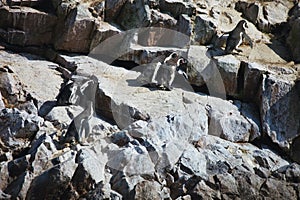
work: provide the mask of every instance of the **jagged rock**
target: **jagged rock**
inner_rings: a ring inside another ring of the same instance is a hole
[[[41,134],[37,139],[32,142],[32,146],[28,152],[30,155],[30,161],[31,159],[30,167],[34,170],[32,171],[35,176],[37,176],[41,174],[51,168],[56,164],[63,161],[64,158],[59,158],[57,157],[62,155],[59,155],[65,153],[65,150],[61,151],[58,150],[53,140],[49,135],[45,134]],[[69,150],[69,152],[61,157],[65,157],[70,156],[71,152]]]
[[[204,198],[202,199],[210,198],[221,199],[221,196],[220,191],[216,190],[212,188],[208,185],[202,180],[195,184],[195,185],[191,191],[190,193],[191,193],[192,198],[200,198],[198,199]]]
[[[177,24],[178,26],[177,30],[185,34],[190,37],[191,43],[191,44],[196,45],[205,45],[210,44],[213,38],[216,34],[216,24],[215,20],[210,17],[206,15],[198,15],[194,18],[196,19],[192,19],[187,15],[184,14],[180,16]]]
[[[126,0],[106,0],[105,3],[105,12],[104,17],[105,15],[105,21],[110,22],[114,21],[116,19],[120,12],[123,6],[126,2]]]
[[[151,9],[151,26],[158,27],[168,28],[171,29],[175,29],[177,21],[174,18],[167,14],[163,13],[160,12],[154,9]]]
[[[218,68],[222,78],[222,80],[224,84],[226,92],[227,95],[232,96],[238,96],[237,92],[239,80],[238,79],[240,75],[239,72],[241,62],[238,60],[232,55],[225,55],[227,56],[222,56],[214,57],[214,59],[216,63],[217,68]]]
[[[247,120],[252,126],[252,138],[250,138],[250,141],[252,141],[256,138],[258,138],[260,137],[261,129],[261,124],[259,112],[259,108],[254,104],[253,103],[249,104],[245,103],[242,103],[238,101],[234,101],[234,103],[239,109],[239,110],[241,113]]]
[[[194,175],[199,176],[204,179],[208,178],[207,177],[206,166],[206,158],[202,151],[191,146],[190,147],[186,149],[183,153],[180,158],[180,164],[192,172]]]
[[[5,190],[11,197],[13,199],[18,199],[16,198],[24,199],[26,198],[28,190],[30,186],[31,180],[32,182],[33,177],[31,173],[27,171],[25,171],[18,177],[13,180],[8,186]],[[18,190],[15,189],[18,188]]]
[[[53,35],[53,31],[57,22],[57,17],[52,14],[43,12],[32,8],[26,7],[18,8],[4,6],[0,8],[0,18],[7,20],[1,20],[0,25],[0,38],[7,42],[11,44],[22,46],[33,45],[39,45],[41,46],[51,44],[52,39]]]
[[[177,30],[182,33],[188,35],[186,36],[191,36],[193,32],[192,33],[193,29],[192,20],[188,15],[184,14],[182,14],[181,16],[180,14],[177,24],[178,28]]]
[[[90,50],[92,50],[102,43],[105,40],[115,35],[120,33],[121,31],[117,28],[113,26],[106,22],[100,21],[99,24],[96,24],[96,29],[92,38],[91,44],[90,46]]]
[[[45,119],[51,122],[57,127],[61,129],[64,129],[68,127],[74,117],[75,117],[84,110],[82,108],[78,106],[56,106],[58,107],[54,107],[45,117]]]
[[[181,14],[186,14],[190,16],[194,14],[196,9],[196,7],[193,3],[192,1],[175,0],[163,0],[161,1],[160,2],[159,7],[162,12],[170,13],[170,15],[177,19],[180,15]]]
[[[1,134],[1,142],[3,145],[1,149],[3,151],[7,151],[7,148],[13,151],[21,151],[28,147],[32,139],[39,129],[40,126],[43,121],[43,119],[35,115],[29,114],[24,111],[20,111],[14,108],[15,109],[5,109],[1,110],[0,114],[1,118],[0,124],[2,125]]]
[[[289,10],[291,9],[293,5],[292,2],[288,1],[270,2],[258,2],[253,3],[253,2],[238,1],[235,6],[235,8],[239,11],[243,13],[244,17],[256,25],[261,31],[268,32],[272,31],[275,27],[282,23],[287,21],[288,15]]]
[[[4,106],[6,103],[6,107],[12,107],[20,102],[22,102],[26,101],[26,95],[23,90],[21,81],[15,76],[14,75],[13,71],[8,71],[6,72],[1,72],[0,75],[0,85],[2,96],[3,94]],[[9,67],[6,68],[10,69]]]
[[[299,102],[300,87],[299,82],[296,82],[296,78],[292,69],[291,71],[281,72],[285,75],[281,75],[269,74],[263,76],[263,82],[260,94],[262,98],[260,107],[261,111],[262,126],[265,133],[267,133],[272,140],[285,150],[290,150],[291,148],[292,140],[299,136],[300,120],[300,106],[295,102]],[[292,154],[295,155],[294,151]]]
[[[77,165],[75,162],[75,155],[70,154],[66,160],[56,165],[33,179],[27,192],[26,198],[30,198],[29,199],[33,198],[52,199],[60,198],[68,187],[68,185],[70,182],[74,174]],[[47,187],[44,186],[47,185]]]
[[[95,184],[97,184],[105,180],[105,163],[107,162],[107,158],[103,157],[103,154],[98,155],[93,151],[90,149],[81,149],[77,154],[76,159],[77,164],[78,162],[78,166],[72,178],[72,185],[75,190],[80,194],[84,194],[86,193],[95,187]]]
[[[300,47],[300,18],[297,18],[296,20],[292,22],[291,27],[291,29],[287,38],[287,44],[288,44],[292,54],[294,62],[300,62],[300,53],[299,55]]]
[[[63,23],[62,27],[57,30],[61,34],[55,39],[54,46],[56,50],[63,50],[73,52],[77,52],[88,53],[90,50],[91,40],[92,42],[91,36],[96,26],[95,21],[92,16],[87,7],[80,4],[69,12],[66,20],[60,23]]]
[[[262,74],[266,73],[267,69],[263,66],[261,64],[255,63],[247,63],[243,62],[241,63],[240,74],[241,72],[240,77],[239,77],[241,81],[239,82],[238,91],[239,95],[241,95],[244,100],[251,101],[257,103],[257,105],[260,100],[259,97],[259,88],[261,84]]]
[[[126,1],[126,2],[123,6],[118,15],[118,17],[116,20],[119,25],[125,30],[126,30],[148,26],[150,24],[151,16],[151,12],[149,6],[145,4],[145,2],[141,0],[138,0],[134,1]]]
[[[37,108],[40,109],[41,104],[55,99],[55,97],[58,93],[60,86],[63,81],[60,73],[54,70],[57,65],[51,62],[43,60],[39,57],[29,54],[15,54],[4,51],[0,51],[0,58],[2,64],[10,63],[9,67],[13,73],[5,72],[5,76],[9,77],[6,88],[7,92],[17,100],[8,103],[14,104],[16,103],[22,103],[25,101],[33,100],[34,103]],[[35,77],[34,79],[31,77]]]
[[[225,139],[233,142],[244,141],[249,141],[254,139],[259,136],[259,128],[258,130],[259,125],[253,126],[249,122],[245,117],[241,115],[240,110],[232,104],[228,102],[223,102],[216,98],[215,99],[211,98],[207,103],[208,107],[209,105],[208,111],[210,120],[209,129],[209,134],[218,136]],[[226,108],[223,106],[226,105]]]
[[[108,198],[119,200],[123,199],[122,198],[122,196],[118,193],[114,191],[109,188],[108,189],[102,184],[97,184],[96,188],[90,192],[89,193],[86,198],[86,199],[91,200],[100,200]]]
[[[161,199],[161,195],[160,194],[161,190],[161,186],[158,182],[152,181],[141,181],[143,182],[139,182],[135,187],[135,194],[134,198],[137,199],[149,200],[152,199]]]
[[[282,184],[281,181],[271,178],[270,178],[266,180],[266,181],[261,187],[261,194],[265,197],[271,197],[273,196],[279,198],[297,199],[298,197],[298,195],[294,189],[293,185],[291,185],[287,183]]]
[[[210,18],[205,15],[197,15],[194,21],[194,27],[193,34],[194,32],[192,43],[197,45],[197,44],[201,45],[205,45],[209,44],[216,33],[216,26],[214,21]]]

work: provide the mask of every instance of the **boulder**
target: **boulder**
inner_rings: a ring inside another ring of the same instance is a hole
[[[116,22],[125,30],[127,30],[135,28],[145,27],[150,25],[151,16],[151,12],[149,6],[142,0],[137,0],[135,1],[126,1],[119,13],[117,19],[116,17]]]
[[[157,27],[161,27],[169,29],[175,29],[176,27],[177,20],[176,20],[168,14],[162,13],[154,9],[151,9],[151,26]]]
[[[53,125],[57,127],[57,128],[64,129],[68,127],[74,117],[75,117],[84,110],[82,109],[84,108],[77,106],[59,106],[52,108],[52,109],[44,118],[49,121],[53,123]]]
[[[72,182],[71,183],[75,191],[76,191],[80,194],[86,194],[86,193],[94,188],[96,184],[100,183],[100,182],[105,180],[105,163],[107,162],[107,158],[102,154],[98,155],[91,149],[80,149],[77,154],[76,159],[76,163],[77,161],[78,165],[74,174],[72,178]]]
[[[60,73],[56,71],[57,64],[44,60],[37,56],[30,54],[17,54],[11,53],[4,51],[0,51],[0,59],[4,66],[5,66],[7,62],[10,63],[9,68],[12,72],[1,73],[1,76],[6,76],[7,81],[5,87],[10,97],[8,98],[14,98],[15,100],[7,102],[16,106],[17,104],[32,100],[37,108],[40,109],[40,107],[44,102],[55,100],[56,95],[59,93],[60,86],[63,82],[63,80]],[[7,97],[3,94],[6,99]],[[35,77],[34,79],[31,77]]]
[[[224,86],[225,86],[226,94],[230,96],[238,96],[238,79],[240,75],[239,72],[241,62],[232,55],[226,55],[224,56],[218,56],[214,57],[214,61],[216,62],[216,65],[221,75]]]
[[[0,21],[0,38],[1,38],[8,43],[15,45],[23,46],[38,45],[42,46],[51,44],[53,35],[53,31],[59,19],[54,15],[50,13],[46,13],[29,7],[24,7],[20,8],[16,7],[10,7],[4,6],[0,8],[0,18],[5,19]]]
[[[76,52],[87,53],[90,51],[90,47],[92,40],[92,36],[96,27],[96,24],[91,13],[88,10],[87,6],[81,5],[81,4],[69,10],[67,14],[66,19],[61,19],[64,21],[60,21],[56,28],[56,33],[57,31],[56,37],[54,40],[54,48],[57,50],[63,50],[71,52]]]
[[[192,1],[175,0],[163,0],[161,1],[160,2],[159,7],[162,12],[168,13],[175,18],[178,19],[178,17],[182,14],[186,14],[190,16],[194,14],[196,9],[196,7],[193,3]]]
[[[295,139],[299,136],[300,118],[300,106],[295,102],[299,102],[300,87],[299,82],[296,77],[293,71],[287,71],[281,75],[272,74],[263,76],[263,83],[260,90],[261,99],[261,103],[260,107],[261,111],[262,126],[265,133],[271,138],[273,142],[278,144],[282,149],[289,151],[293,142],[293,139]],[[292,154],[295,155],[294,151]]]
[[[105,21],[109,22],[113,22],[116,19],[125,3],[126,3],[126,0],[106,0],[105,3],[105,12],[104,17],[105,15]]]
[[[43,119],[35,115],[29,114],[27,112],[18,110],[19,109],[3,109],[0,113],[1,119],[0,123],[2,124],[1,134],[1,142],[3,146],[0,151],[7,151],[7,148],[11,150],[16,152],[21,151],[28,147],[30,144],[32,139],[38,131],[40,126],[43,121]]]
[[[177,25],[178,26],[177,30],[190,37],[191,43],[191,44],[196,45],[206,45],[211,43],[213,38],[216,34],[216,21],[212,18],[208,16],[203,14],[199,15],[196,15],[194,19],[185,14],[183,14],[179,16],[179,17]]]
[[[54,166],[48,170],[44,171],[41,175],[38,176],[33,179],[27,192],[26,198],[38,198],[47,199],[60,198],[64,195],[64,191],[68,188],[68,185],[70,182],[76,169],[77,165],[75,162],[75,155],[69,154],[67,160]],[[49,187],[45,187],[46,184]]]
[[[161,186],[158,182],[152,181],[141,181],[143,182],[139,182],[135,187],[135,199],[161,199],[161,194],[160,196],[161,190]]]
[[[242,12],[245,18],[255,24],[258,28],[260,30],[264,32],[270,32],[275,29],[274,28],[282,23],[286,22],[288,18],[288,14],[289,10],[293,7],[293,5],[291,1],[267,2],[262,2],[264,3],[258,2],[253,3],[242,1],[238,1],[235,6],[236,10]],[[273,11],[276,10],[276,12]]]

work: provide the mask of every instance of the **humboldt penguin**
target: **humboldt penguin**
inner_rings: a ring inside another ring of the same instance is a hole
[[[152,81],[157,84],[160,88],[165,88],[163,89],[171,90],[173,89],[172,84],[174,80],[176,71],[177,63],[179,56],[176,52],[172,53],[162,62],[164,63],[158,63],[153,74],[153,76]]]
[[[236,51],[241,52],[241,50],[237,48],[240,46],[244,38],[250,45],[252,49],[253,45],[252,42],[250,38],[246,33],[245,29],[248,28],[247,23],[245,20],[240,20],[242,21],[239,21],[235,28],[231,31],[227,33],[228,35],[228,37],[226,43],[225,51],[227,54],[232,52],[234,50],[238,50]]]
[[[187,70],[188,70],[187,66],[187,62],[184,58],[180,58],[177,62],[177,65],[176,70],[179,74],[183,75],[183,76],[187,81],[188,79]]]

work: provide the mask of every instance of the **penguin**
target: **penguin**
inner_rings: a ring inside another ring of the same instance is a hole
[[[188,80],[187,69],[188,71],[187,66],[187,62],[184,58],[180,58],[177,62],[177,65],[176,70],[179,74],[183,75],[183,77],[187,80]]]
[[[244,39],[248,41],[252,49],[253,47],[253,45],[251,40],[249,36],[246,34],[245,29],[248,28],[247,23],[245,20],[240,20],[242,21],[239,21],[235,28],[231,31],[227,33],[228,35],[227,41],[226,42],[225,53],[230,53],[234,50],[236,50],[239,52],[241,52],[241,50],[237,48],[240,46]]]
[[[158,63],[153,74],[152,81],[157,84],[160,88],[166,88],[167,90],[171,90],[173,89],[172,84],[174,80],[176,71],[177,63],[178,59],[179,61],[179,56],[176,52],[172,52],[163,62],[164,63]]]

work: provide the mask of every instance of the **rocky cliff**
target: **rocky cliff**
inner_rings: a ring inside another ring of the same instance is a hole
[[[300,6],[299,1],[201,0],[0,0],[0,199],[300,199],[300,64]],[[153,71],[172,51],[184,59],[186,78],[177,72],[170,91],[151,85]],[[246,20],[248,26],[245,30],[252,42],[244,41],[237,51],[225,53],[226,35],[240,20]]]

